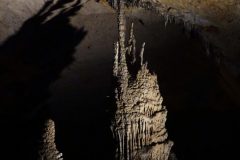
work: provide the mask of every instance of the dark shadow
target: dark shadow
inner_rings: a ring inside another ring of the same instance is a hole
[[[99,90],[89,89],[89,91],[85,91],[81,90],[83,92],[75,93],[80,97],[78,102],[78,100],[74,100],[70,103],[67,103],[54,106],[53,111],[58,107],[62,108],[65,107],[70,107],[62,109],[66,113],[62,116],[57,114],[54,115],[54,119],[57,125],[56,132],[57,130],[57,137],[58,147],[64,154],[64,159],[69,160],[79,159],[94,160],[102,159],[109,160],[114,160],[115,148],[113,138],[110,128],[111,114],[105,111],[110,106],[112,106],[111,102],[107,99],[105,95],[109,94],[110,90]]]
[[[83,28],[77,29],[70,24],[70,17],[74,16],[81,8],[80,0],[60,0],[53,4],[53,1],[47,1],[38,13],[26,21],[15,35],[12,36],[3,43],[0,47],[0,118],[1,132],[0,136],[1,146],[1,154],[4,159],[21,159],[32,160],[36,159],[36,153],[37,138],[40,132],[45,113],[41,111],[44,106],[45,100],[49,98],[49,85],[60,78],[60,73],[74,61],[73,54],[75,52],[75,48],[83,39],[87,33]]]

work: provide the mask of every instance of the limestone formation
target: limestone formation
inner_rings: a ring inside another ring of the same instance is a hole
[[[136,10],[132,8],[138,7],[150,10],[159,13],[159,19],[163,18],[165,21],[165,26],[172,23],[182,24],[184,25],[184,29],[188,35],[198,36],[202,43],[205,48],[206,55],[219,71],[220,79],[225,82],[224,86],[229,86],[225,90],[234,100],[238,104],[240,104],[239,100],[240,90],[240,55],[239,57],[240,49],[239,45],[240,21],[240,0],[124,0],[129,8],[127,10],[131,12]],[[119,8],[116,6],[118,0],[108,0],[113,7],[114,8]]]
[[[62,155],[63,154],[59,152],[56,147],[55,140],[55,126],[54,121],[50,119],[45,123],[44,130],[42,137],[41,143],[40,145],[39,158],[37,159],[42,160],[63,160]]]
[[[116,104],[117,108],[114,119],[112,123],[112,130],[115,138],[118,144],[117,149],[116,158],[120,160],[168,160],[173,142],[169,141],[167,131],[165,127],[167,112],[166,107],[162,105],[163,98],[160,93],[156,75],[151,73],[150,72],[147,67],[147,63],[143,63],[143,55],[145,43],[144,42],[139,56],[141,64],[140,68],[135,78],[131,74],[129,71],[128,64],[126,58],[126,54],[134,54],[132,64],[136,63],[135,50],[135,44],[136,42],[133,33],[133,24],[130,33],[130,39],[126,48],[125,45],[125,21],[123,8],[124,4],[121,0],[119,3],[119,15],[118,19],[119,35],[119,41],[115,45],[115,57],[113,71],[114,76],[118,82],[115,91]]]

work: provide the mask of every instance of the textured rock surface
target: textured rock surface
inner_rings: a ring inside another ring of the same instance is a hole
[[[146,6],[153,8],[159,12],[166,17],[166,20],[171,20],[171,18],[180,19],[189,24],[200,28],[202,35],[206,40],[206,41],[211,43],[221,50],[222,53],[217,53],[223,55],[219,55],[215,58],[221,58],[221,59],[225,65],[230,65],[231,71],[236,74],[240,74],[240,68],[239,63],[237,63],[240,59],[239,53],[240,49],[239,44],[239,37],[240,13],[240,2],[237,0],[205,0],[201,1],[191,0],[142,0],[139,2]],[[236,62],[236,57],[238,59]]]
[[[55,140],[55,126],[54,121],[50,119],[45,124],[44,132],[42,136],[42,140],[40,146],[39,156],[39,160],[63,160],[62,155],[63,154],[59,152],[56,147]]]
[[[187,39],[182,33],[179,25],[169,24],[166,28],[159,22],[157,15],[154,16],[146,14],[151,12],[141,10],[141,16],[136,17],[143,20],[144,26],[136,19],[134,19],[135,34],[137,38],[138,42],[147,41],[146,52],[154,61],[156,65],[152,68],[160,78],[161,93],[164,97],[164,103],[168,102],[167,108],[172,111],[168,115],[168,123],[176,130],[169,130],[169,134],[175,139],[180,139],[180,142],[173,140],[176,144],[176,151],[183,154],[182,158],[177,154],[179,159],[192,159],[194,156],[197,160],[208,159],[236,159],[231,157],[238,154],[237,147],[234,146],[239,139],[238,133],[239,112],[234,109],[234,113],[224,112],[218,113],[214,112],[208,113],[197,110],[203,107],[210,108],[227,109],[231,107],[230,103],[224,103],[224,95],[214,97],[218,92],[213,89],[210,77],[212,73],[208,73],[207,67],[203,67],[199,64],[206,64],[197,53],[203,54],[191,39]],[[67,155],[63,148],[64,158],[69,159],[74,159],[79,155],[86,158],[92,151],[92,145],[82,149],[81,144],[96,144],[101,147],[93,153],[91,159],[107,159],[112,147],[107,144],[112,135],[108,134],[110,138],[105,138],[105,128],[109,128],[104,123],[106,118],[104,107],[108,105],[100,102],[109,94],[106,89],[111,83],[112,63],[112,43],[107,43],[116,40],[116,28],[115,15],[109,8],[102,6],[106,10],[110,10],[108,14],[77,14],[74,18],[74,25],[80,28],[83,26],[89,31],[87,37],[76,48],[78,49],[74,53],[75,61],[68,67],[66,67],[61,76],[53,86],[52,93],[54,95],[51,101],[52,109],[64,123],[62,124],[70,124],[60,130],[61,134],[68,135],[60,141],[59,145],[64,144],[64,148],[69,148],[69,154]],[[1,143],[4,147],[1,153],[10,156],[4,159],[18,159],[20,156],[25,158],[31,153],[35,152],[30,149],[34,147],[31,142],[35,140],[31,128],[18,117],[22,115],[16,113],[6,114],[1,112],[2,130],[8,132],[1,132]],[[89,1],[79,12],[87,11],[96,12],[89,5],[94,4],[100,6],[100,4]],[[19,77],[27,77],[27,75],[22,73],[22,69],[17,69]],[[182,110],[171,116],[173,108]],[[194,97],[198,103],[191,103],[191,108],[188,104]],[[13,88],[27,88],[22,86],[13,86]],[[82,127],[83,127],[90,132],[82,132]],[[183,111],[183,107],[189,109],[187,113]],[[205,101],[205,97],[213,101]],[[149,64],[153,65],[152,61],[148,60]],[[94,101],[87,97],[94,97]],[[36,126],[31,119],[32,126]],[[164,73],[155,69],[164,70]],[[23,91],[18,94],[25,95]],[[16,75],[11,77],[16,80]],[[28,105],[28,100],[23,103]],[[147,52],[153,50],[154,47],[155,52]],[[216,89],[222,86],[216,85]],[[83,140],[78,137],[85,137]],[[16,108],[21,108],[18,104]],[[217,84],[215,80],[213,84]],[[35,114],[31,117],[36,117]],[[69,158],[68,155],[73,155]],[[83,103],[87,105],[82,106]]]
[[[24,22],[26,20],[36,13],[42,6],[45,2],[47,0],[36,0],[32,1],[28,0],[0,0],[0,43],[10,35],[14,34],[20,27]]]
[[[218,69],[220,77],[224,83],[223,85],[227,87],[225,89],[233,98],[236,103],[240,104],[238,98],[240,94],[240,53],[240,49],[239,45],[240,41],[239,37],[240,29],[240,2],[237,0],[170,0],[124,0],[130,5],[137,6],[141,6],[148,9],[153,10],[157,12],[161,15],[165,17],[165,25],[172,22],[177,22],[175,23],[183,22],[186,28],[190,33],[197,32],[201,38],[206,49],[206,54],[216,65]],[[116,6],[117,0],[113,0],[112,5]]]
[[[166,22],[173,21],[184,20],[186,27],[191,29],[192,27],[197,28],[202,37],[206,46],[206,54],[213,58],[219,67],[219,71],[222,79],[227,87],[226,89],[231,95],[236,97],[235,100],[240,94],[240,63],[238,63],[240,60],[240,49],[239,45],[240,41],[239,37],[240,29],[240,11],[240,2],[236,0],[204,0],[200,1],[194,0],[128,0],[135,4],[139,3],[145,7],[153,9],[165,16]],[[8,37],[16,32],[26,19],[27,19],[36,13],[43,5],[47,0],[37,0],[33,1],[27,0],[0,0],[0,43],[4,41]],[[88,14],[94,11],[95,12],[103,13],[105,9],[102,9],[91,7],[82,10]],[[114,5],[117,1],[113,1]],[[82,1],[84,4],[85,0]]]
[[[123,10],[124,3],[120,1],[119,14],[119,41],[115,45],[115,58],[113,72],[118,82],[118,86],[115,91],[117,108],[112,126],[114,136],[118,143],[117,150],[117,158],[123,160],[123,159],[130,160],[167,160],[169,156],[173,142],[167,140],[168,135],[165,126],[167,112],[166,108],[162,104],[163,99],[160,93],[156,75],[150,73],[147,67],[147,63],[143,64],[144,42],[140,55],[141,66],[135,78],[132,77],[128,69],[128,66],[126,60],[126,53],[133,54],[133,65],[135,61],[135,39],[133,33],[133,24],[130,35],[129,46],[125,47],[125,20]]]

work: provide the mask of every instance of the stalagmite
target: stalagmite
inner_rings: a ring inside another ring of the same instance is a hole
[[[59,152],[56,147],[55,140],[55,126],[54,121],[50,119],[45,123],[44,130],[42,137],[42,139],[40,144],[39,157],[38,159],[41,160],[63,160],[62,155],[63,154]]]
[[[141,66],[135,78],[131,77],[126,59],[126,54],[132,54],[133,62],[136,62],[135,49],[135,38],[133,34],[133,24],[130,33],[130,39],[126,48],[125,45],[125,30],[124,3],[120,0],[118,9],[119,9],[118,23],[119,25],[119,42],[115,43],[115,56],[113,73],[117,81],[117,85],[115,92],[116,104],[117,108],[111,128],[112,128],[113,134],[118,144],[117,149],[116,158],[120,160],[168,160],[173,142],[168,140],[168,135],[165,126],[167,112],[166,108],[162,104],[163,99],[160,93],[156,75],[151,73],[148,69],[146,63],[143,63],[143,56],[145,43],[143,43],[140,55],[140,60]]]

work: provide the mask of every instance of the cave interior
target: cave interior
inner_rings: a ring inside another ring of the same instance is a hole
[[[38,158],[38,146],[44,121],[49,118],[54,120],[56,127],[56,143],[58,148],[63,154],[64,159],[69,160],[83,159],[96,160],[102,159],[113,160],[115,155],[115,146],[110,127],[111,120],[113,116],[114,87],[112,70],[114,57],[114,43],[118,38],[116,7],[111,6],[114,2],[105,1],[55,0],[37,0],[33,2],[29,0],[0,0],[0,122],[1,130],[0,134],[1,156],[5,160],[17,159],[34,160]],[[143,41],[146,43],[144,57],[151,72],[157,75],[159,88],[165,105],[168,111],[166,126],[170,138],[174,143],[173,150],[178,160],[224,160],[237,159],[238,153],[240,123],[240,74],[239,57],[240,25],[240,14],[240,4],[235,0],[230,1],[212,0],[207,0],[203,2],[168,0],[147,1],[143,0],[138,2],[129,1],[125,11],[128,31],[134,22],[134,33],[137,40],[136,46],[139,53]],[[194,22],[185,13],[196,18]],[[228,5],[228,11],[223,7]]]

